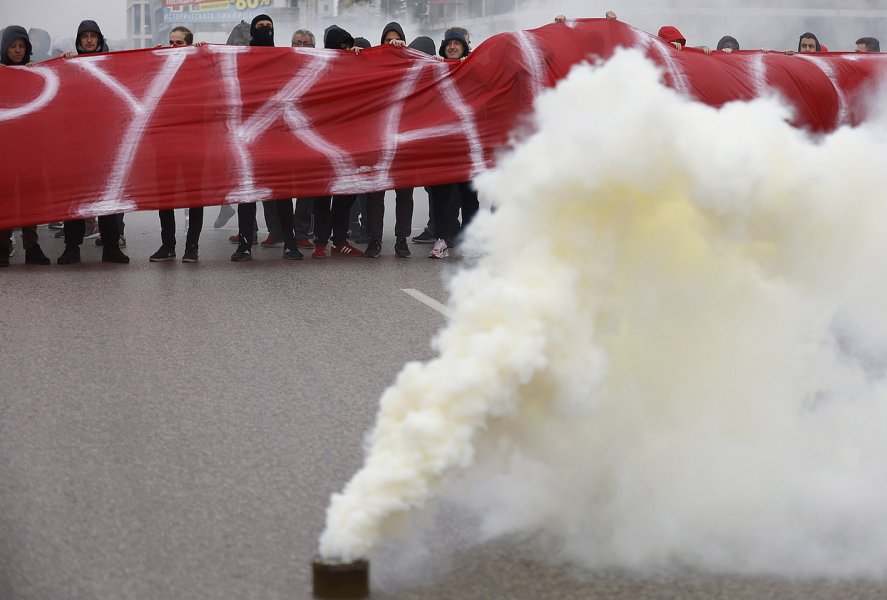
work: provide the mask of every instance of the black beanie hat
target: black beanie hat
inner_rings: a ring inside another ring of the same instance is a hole
[[[464,35],[457,31],[451,29],[446,34],[440,45],[439,54],[442,57],[446,58],[445,49],[448,42],[454,40],[459,42],[463,47],[463,58],[468,56],[470,53],[469,45]]]

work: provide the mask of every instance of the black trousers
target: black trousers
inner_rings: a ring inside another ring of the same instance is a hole
[[[395,189],[395,213],[396,217],[395,224],[395,235],[398,239],[407,237],[411,234],[412,226],[412,218],[414,206],[413,195],[413,188]],[[384,203],[385,191],[367,194],[367,231],[370,241],[381,242],[383,233],[384,211]]]
[[[175,229],[176,230],[174,209],[159,210],[159,216],[161,227],[161,237],[162,245],[168,247],[176,247]],[[204,211],[204,207],[198,207],[189,209],[189,223],[186,238],[186,248],[194,247],[198,246],[200,234],[202,230]]]
[[[277,215],[282,240],[287,248],[296,248],[292,241],[300,239],[308,239],[308,232],[311,227],[311,221],[314,198],[296,198],[294,211],[292,199],[284,199],[276,201]]]
[[[36,226],[21,226],[23,246],[26,250],[38,245],[38,235]],[[13,233],[12,229],[0,230],[0,250],[4,250],[8,253],[11,248],[11,237]]]
[[[252,247],[256,223],[256,207],[255,203],[241,203],[237,205],[238,229],[239,236],[246,240],[250,248]]]
[[[120,233],[119,224],[119,215],[104,215],[98,217],[98,227],[104,246],[118,246]],[[63,226],[65,243],[67,245],[81,245],[84,239],[86,224],[82,218],[77,220],[65,221]]]
[[[325,244],[331,239],[334,245],[343,244],[347,239],[350,211],[356,198],[355,194],[314,198],[315,236],[315,244]]]
[[[295,206],[293,227],[296,239],[308,239],[309,231],[313,231],[312,224],[312,220],[313,206],[314,202],[312,198],[298,198],[295,202]]]
[[[470,181],[453,184],[446,184],[429,187],[429,192],[435,223],[437,238],[446,240],[450,246],[454,246],[462,227],[466,228],[479,210],[479,202],[477,194]],[[458,218],[461,206],[462,219],[461,228]]]

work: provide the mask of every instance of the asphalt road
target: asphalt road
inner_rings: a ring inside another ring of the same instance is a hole
[[[20,252],[0,275],[2,354],[0,361],[0,599],[135,598],[301,599],[310,597],[310,567],[328,499],[360,465],[362,437],[372,423],[379,396],[406,361],[430,358],[430,339],[445,322],[442,315],[403,291],[411,288],[445,302],[444,278],[459,261],[427,261],[427,246],[414,246],[412,259],[396,259],[388,238],[381,259],[280,260],[280,249],[256,249],[252,263],[230,263],[229,229],[212,230],[213,209],[209,209],[198,264],[149,263],[147,257],[160,245],[156,214],[127,216],[129,266],[99,263],[100,250],[87,240],[82,265],[25,267]],[[647,578],[625,573],[580,573],[534,555],[516,539],[466,549],[430,548],[425,570],[405,572],[383,560],[372,565],[374,599],[512,599],[777,598],[782,599],[887,598],[887,585],[875,582],[792,581],[693,574]],[[54,259],[61,252],[62,244],[41,227],[42,245]],[[469,525],[450,515],[455,527]]]

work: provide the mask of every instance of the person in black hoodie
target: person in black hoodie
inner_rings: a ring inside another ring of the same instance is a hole
[[[338,49],[349,50],[354,48],[354,38],[350,33],[338,26],[334,24],[326,28],[324,32],[324,48],[329,49]]]
[[[0,60],[0,64],[7,66],[22,66],[30,64],[32,60],[33,47],[28,34],[22,26],[11,25],[2,30],[2,46]]]
[[[418,50],[430,56],[434,56],[436,52],[436,48],[433,39],[427,36],[419,36],[412,41],[408,46],[409,48]]]
[[[396,240],[394,249],[397,257],[405,258],[410,256],[410,252],[407,239],[411,232],[414,203],[413,196],[413,188],[403,188],[395,190],[395,207],[396,213],[395,232]],[[385,190],[367,194],[367,230],[369,241],[363,256],[371,258],[377,257],[381,254],[384,214],[384,206]],[[405,34],[400,24],[396,22],[392,22],[384,26],[380,44],[388,44],[397,47],[406,47]]]
[[[230,258],[235,262],[242,262],[252,260],[251,250],[255,240],[256,224],[256,203],[241,203],[237,205],[238,225],[238,234],[235,239],[238,244],[237,248]],[[291,199],[284,200],[274,200],[262,202],[266,223],[269,228],[269,237],[261,243],[263,247],[271,247],[279,245],[282,239],[285,245],[287,237],[280,223],[278,214],[280,202],[288,203],[291,212]],[[250,26],[250,46],[274,47],[274,27],[272,18],[265,14],[260,14],[252,19]],[[295,244],[291,244],[284,248],[283,258],[298,260],[303,258]]]
[[[347,236],[350,210],[356,198],[355,194],[323,196],[314,199],[315,237],[312,258],[323,259],[327,257],[326,245],[332,239],[332,254],[336,255],[356,257],[364,256],[362,252],[347,241]],[[336,25],[332,25],[325,30],[324,45],[325,49],[340,50],[351,50],[359,54],[360,49],[354,47],[354,38],[345,30]]]
[[[98,227],[103,244],[102,261],[107,262],[125,264],[130,262],[130,258],[120,250],[120,215],[103,215],[98,217]],[[79,55],[105,52],[109,51],[101,30],[95,21],[89,20],[83,20],[78,28],[77,36],[75,44],[76,52],[65,52],[65,58],[73,58]],[[84,219],[65,221],[64,226],[65,249],[56,262],[61,265],[73,264],[81,262],[80,247],[83,242],[86,227]]]
[[[453,247],[460,230],[458,215],[461,206],[462,218],[461,228],[467,227],[479,209],[478,193],[474,189],[471,181],[457,183],[429,186],[430,205],[433,211],[437,237],[429,257],[438,259],[448,257],[448,247]],[[470,54],[469,44],[465,36],[456,27],[447,31],[439,49],[440,57],[453,60],[462,60]]]
[[[7,66],[24,66],[31,63],[32,45],[27,32],[23,27],[13,25],[5,28],[0,39],[0,64]],[[39,245],[36,225],[21,227],[23,245],[25,249],[25,264],[49,265],[51,261],[45,255]],[[8,267],[12,242],[11,237],[13,232],[10,228],[6,230],[0,230],[0,267]]]

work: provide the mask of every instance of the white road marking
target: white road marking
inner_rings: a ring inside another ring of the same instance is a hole
[[[413,289],[402,289],[403,292],[440,313],[449,319],[452,315],[452,311],[445,305],[417,290]]]

